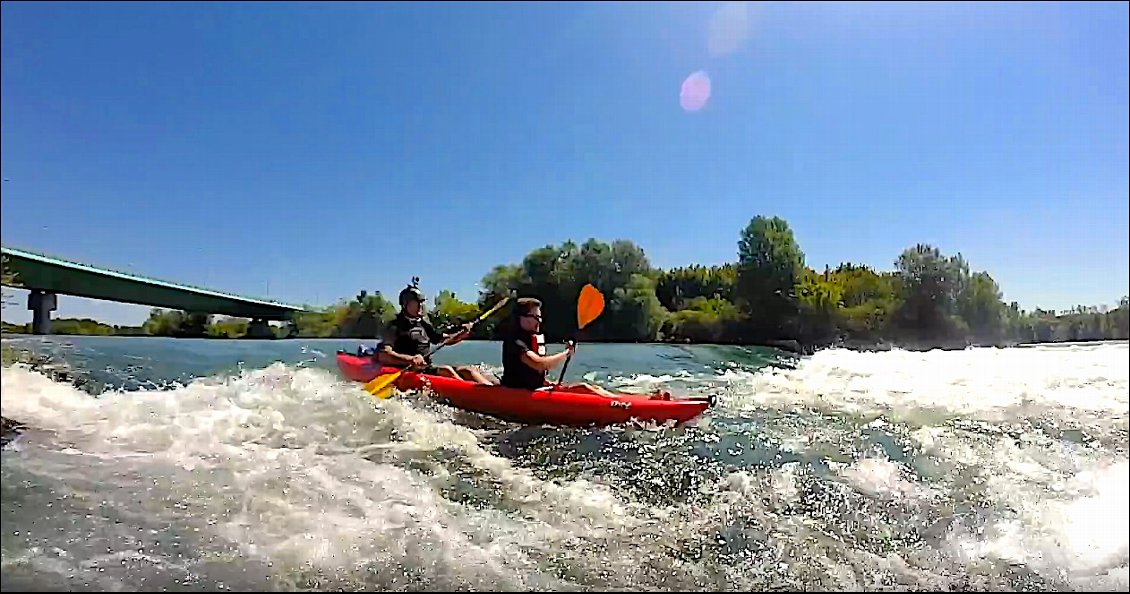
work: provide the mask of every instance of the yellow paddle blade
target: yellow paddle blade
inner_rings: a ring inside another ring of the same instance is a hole
[[[578,328],[582,329],[588,325],[601,315],[605,306],[605,302],[602,293],[591,284],[586,284],[582,289],[578,300],[577,311],[577,316]]]
[[[373,395],[379,399],[386,399],[392,396],[394,391],[395,385],[390,385],[378,392],[374,392]]]
[[[387,399],[388,395],[380,396],[379,393],[387,391],[391,395],[391,388],[395,381],[399,378],[403,370],[393,373],[384,375],[380,375],[366,383],[364,387],[370,394]]]

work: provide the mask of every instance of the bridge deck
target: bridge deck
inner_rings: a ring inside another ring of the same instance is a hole
[[[17,281],[23,288],[44,290],[61,294],[173,309],[180,309],[243,317],[281,320],[291,318],[294,313],[305,311],[302,307],[265,299],[253,298],[106,269],[16,248],[2,247],[2,253],[9,258],[10,267],[17,275]]]

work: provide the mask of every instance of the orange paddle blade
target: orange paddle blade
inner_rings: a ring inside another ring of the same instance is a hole
[[[578,300],[577,311],[577,316],[578,328],[582,329],[588,325],[601,315],[605,306],[605,301],[602,293],[591,284],[586,284],[582,289]]]

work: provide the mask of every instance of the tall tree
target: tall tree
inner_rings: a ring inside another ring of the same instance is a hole
[[[736,299],[749,315],[754,332],[769,335],[779,335],[786,327],[785,322],[793,318],[796,312],[796,306],[793,290],[804,268],[804,255],[799,247],[787,222],[779,217],[758,216],[753,218],[742,232],[738,245],[738,261]]]

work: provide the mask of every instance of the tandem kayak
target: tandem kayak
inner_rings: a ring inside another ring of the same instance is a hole
[[[497,386],[480,385],[465,380],[405,371],[394,385],[401,390],[416,390],[428,388],[449,404],[461,409],[488,415],[505,420],[519,423],[576,426],[610,425],[628,422],[632,420],[685,423],[700,415],[713,404],[713,398],[672,399],[668,396],[627,394],[617,394],[613,397],[563,389],[548,389],[531,391]],[[338,367],[346,378],[358,382],[368,382],[380,374],[396,372],[395,368],[378,366],[372,358],[339,351],[337,355]]]

